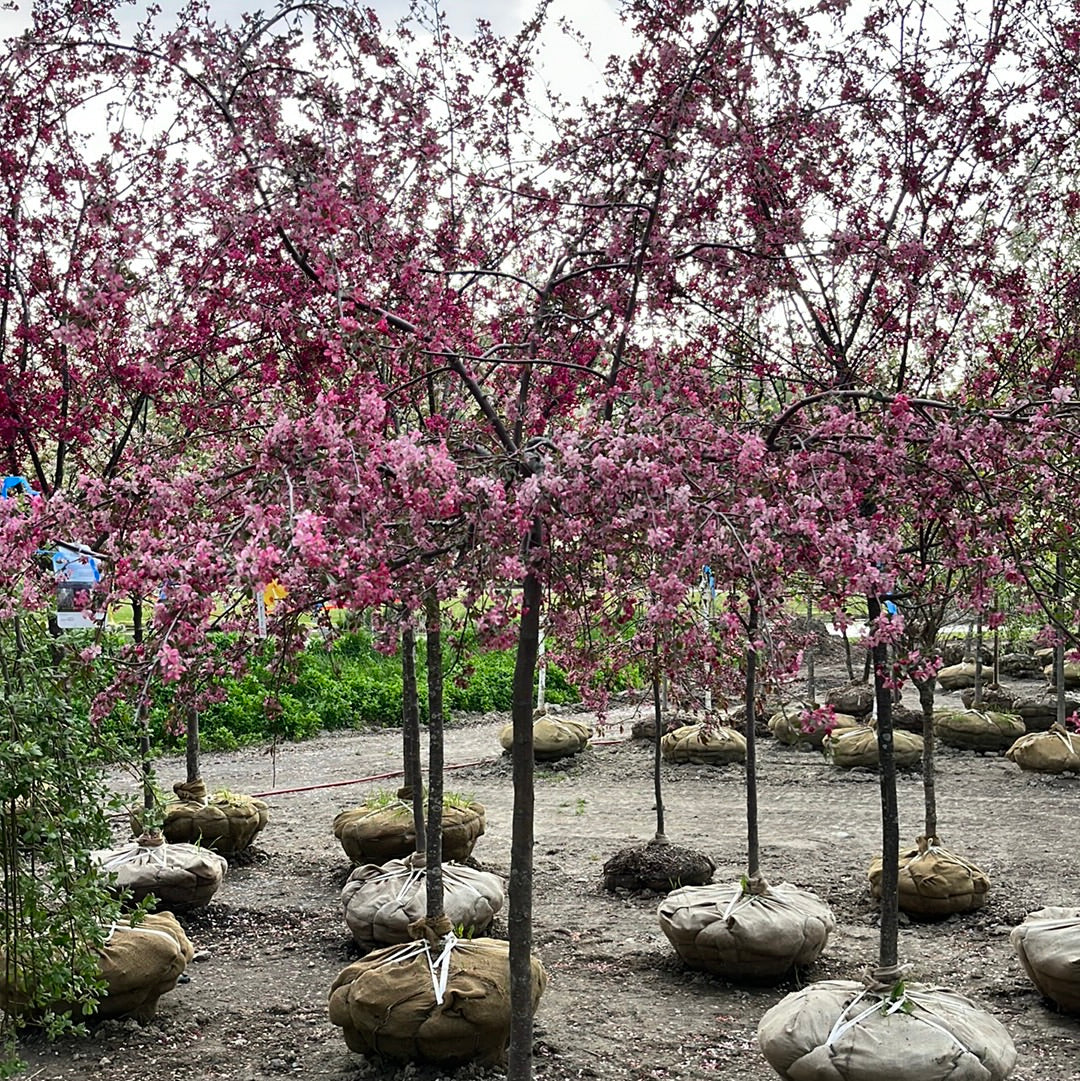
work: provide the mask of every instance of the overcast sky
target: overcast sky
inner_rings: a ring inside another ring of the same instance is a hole
[[[629,50],[629,36],[616,15],[617,0],[552,0],[549,12],[549,28],[544,39],[547,43],[558,42],[559,48],[542,47],[539,61],[545,78],[572,99],[586,91],[609,53]],[[534,0],[443,0],[443,10],[452,31],[462,39],[471,36],[478,18],[488,19],[497,33],[513,33],[534,8]],[[273,11],[274,0],[209,0],[212,16],[223,22],[231,22],[245,10]],[[21,32],[29,25],[30,0],[14,0],[14,10],[0,10],[0,40]],[[560,18],[568,18],[588,40],[597,43],[593,65],[586,63],[577,49],[569,47],[555,25]],[[366,0],[385,24],[392,24],[408,12],[408,0]],[[180,6],[179,0],[160,0],[163,11],[161,25],[171,18]],[[139,22],[148,3],[139,0],[128,8],[130,25]]]

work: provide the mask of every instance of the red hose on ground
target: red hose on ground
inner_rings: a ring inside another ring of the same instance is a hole
[[[335,782],[330,782],[312,785],[252,794],[252,798],[264,798],[278,795],[291,794],[371,782],[403,776],[404,770],[398,770],[361,778]],[[493,761],[493,759],[482,759],[471,762],[448,765],[444,767],[446,771],[473,767]],[[590,741],[590,746],[610,745],[625,742],[627,737],[614,738]]]

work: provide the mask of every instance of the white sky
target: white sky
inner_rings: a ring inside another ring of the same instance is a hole
[[[617,0],[552,0],[539,59],[542,77],[572,101],[590,89],[608,54],[629,51],[631,38],[616,14]],[[442,9],[452,32],[463,39],[471,36],[478,18],[488,19],[496,33],[510,34],[517,30],[534,9],[534,0],[443,0]],[[0,0],[0,41],[20,33],[29,26],[31,0],[8,0],[11,9],[3,10]],[[273,0],[209,0],[212,17],[221,22],[232,22],[245,10],[271,11],[275,5]],[[567,18],[587,40],[596,43],[593,63],[587,63],[576,48],[569,48],[557,25],[561,18]],[[391,26],[408,12],[408,0],[354,0],[362,5],[372,7],[385,25]],[[177,0],[161,0],[162,13],[158,25],[167,25],[181,5]],[[137,0],[128,7],[127,23],[133,27],[142,18],[147,2]],[[560,43],[556,50],[549,46],[554,42]]]

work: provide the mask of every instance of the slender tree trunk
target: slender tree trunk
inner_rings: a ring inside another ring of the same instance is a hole
[[[1055,553],[1055,620],[1059,626],[1054,649],[1054,673],[1056,704],[1056,722],[1064,728],[1066,717],[1065,682],[1064,675],[1064,642],[1063,633],[1065,624],[1064,617],[1065,579],[1066,569],[1064,548]]]
[[[402,714],[404,790],[403,796],[412,802],[415,837],[415,851],[418,856],[426,856],[426,839],[420,742],[419,701],[415,657],[415,632],[410,614],[401,636],[402,679],[403,685]]]
[[[151,746],[151,738],[149,716],[141,693],[136,705],[136,722],[139,735],[140,757],[140,766],[142,781],[143,804],[145,812],[152,812],[155,804],[152,781]],[[140,598],[132,596],[133,625],[133,640],[137,646],[144,641],[142,602]]]
[[[538,568],[532,564],[522,583],[522,607],[512,689],[512,718],[513,732],[512,761],[514,794],[508,908],[508,930],[510,963],[511,1021],[507,1081],[532,1081],[533,1017],[532,988],[532,893],[534,826],[533,689],[533,682],[539,648],[542,589]],[[530,533],[529,547],[538,548],[543,541],[543,526],[539,519],[534,519]]]
[[[656,828],[655,841],[666,841],[661,774],[661,759],[662,724],[661,679],[657,669],[658,661],[658,650],[654,638],[652,685],[654,716],[653,774],[656,815]]]
[[[443,688],[440,602],[432,591],[425,596],[427,664],[429,759],[428,768],[428,828],[426,842],[426,855],[427,923],[432,927],[444,917],[442,858],[442,825],[444,758]]]
[[[882,817],[882,867],[879,963],[880,970],[894,970],[898,963],[898,928],[899,826],[891,694],[883,679],[888,659],[886,645],[876,642],[870,654],[873,658]],[[872,631],[882,620],[881,605],[878,596],[867,595],[868,615]]]
[[[842,641],[844,646],[846,667],[848,676],[850,682],[855,682],[855,675],[851,645],[848,637],[846,627],[842,631]]]
[[[816,643],[816,633],[806,653],[807,679],[807,697],[809,704],[813,707],[817,706],[815,662]],[[812,623],[813,619],[813,595],[807,595],[807,617],[808,629],[813,633]]]
[[[186,781],[190,786],[200,781],[200,731],[199,714],[197,709],[191,708],[187,713],[187,722],[185,743],[186,755]]]
[[[937,828],[935,768],[935,737],[933,719],[935,692],[935,678],[927,680],[913,680],[918,690],[922,714],[924,802],[925,816],[924,835],[931,840],[937,837]]]
[[[756,594],[751,593],[749,604],[748,633],[749,639],[746,652],[746,672],[744,701],[745,709],[746,767],[747,851],[747,868],[749,877],[753,878],[759,874],[759,851],[756,770],[756,712],[755,708],[757,653],[755,640],[758,623],[758,606]]]
[[[982,660],[983,638],[983,617],[981,607],[977,614],[975,636],[975,652],[974,661],[975,667],[973,708],[980,711],[983,707],[983,669]]]

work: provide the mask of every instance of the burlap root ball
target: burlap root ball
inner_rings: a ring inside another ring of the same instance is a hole
[[[937,680],[944,691],[954,691],[974,686],[976,670],[976,664],[972,661],[965,661],[960,663],[947,666],[940,669],[937,674]]]
[[[798,704],[790,704],[784,706],[768,719],[768,729],[780,743],[791,746],[802,746],[820,749],[830,731],[824,724],[806,731],[800,719],[802,712],[812,707]],[[835,713],[833,717],[834,724],[832,731],[856,727],[861,723],[851,714]]]
[[[703,885],[711,881],[715,868],[713,860],[703,853],[665,841],[653,840],[644,845],[631,846],[620,850],[607,860],[603,867],[603,884],[606,889],[648,890],[665,893],[682,886]]]
[[[120,924],[112,932],[101,952],[101,972],[108,986],[107,995],[99,1001],[97,1016],[103,1018],[132,1017],[145,1022],[154,1016],[160,996],[174,988],[178,979],[192,959],[194,951],[185,933],[173,915],[166,912],[148,915],[135,926]]]
[[[1037,693],[1018,696],[1011,711],[1023,720],[1027,733],[1048,731],[1057,719],[1057,697],[1053,690],[1044,690]],[[1080,697],[1066,695],[1064,704],[1066,716],[1080,710]]]
[[[157,908],[181,911],[206,906],[220,888],[228,865],[223,857],[207,849],[192,844],[147,843],[147,839],[142,838],[119,848],[98,850],[91,853],[91,859],[101,870],[116,873],[115,888],[118,892],[130,889],[132,902],[136,904],[152,894]]]
[[[97,949],[97,966],[105,986],[93,1006],[64,1002],[30,1005],[30,996],[16,977],[11,984],[0,953],[0,1009],[33,1021],[48,1007],[58,1012],[70,1012],[75,1019],[132,1017],[144,1022],[154,1016],[159,997],[174,988],[179,977],[193,957],[193,949],[182,928],[171,913],[148,914],[133,928],[128,921],[122,921],[108,929],[103,945]]]
[[[1015,762],[1022,770],[1047,773],[1080,772],[1080,735],[1071,733],[1056,723],[1046,732],[1030,732],[1016,740],[1006,752],[1006,757]]]
[[[661,752],[665,761],[676,763],[688,763],[704,765],[722,765],[730,763],[744,763],[746,756],[746,742],[744,736],[733,729],[722,726],[714,726],[707,731],[704,723],[680,727],[665,735],[661,741]]]
[[[329,1002],[329,1021],[341,1028],[349,1049],[357,1053],[408,1062],[425,1061],[449,1067],[471,1061],[498,1063],[504,1061],[511,1021],[510,1002],[509,943],[491,939],[456,940],[450,935],[451,947],[447,956],[425,942],[380,948],[343,970],[332,985]],[[532,1000],[534,1011],[546,985],[546,974],[538,959],[532,957]],[[437,996],[436,985],[445,971],[445,989]]]
[[[587,746],[592,734],[591,728],[582,722],[566,719],[544,716],[533,724],[533,756],[536,761],[554,761],[580,753]],[[513,724],[507,724],[500,732],[499,741],[504,751],[511,752],[513,745]]]
[[[784,1081],[1003,1081],[1016,1062],[1016,1051],[1011,1038],[1002,1023],[964,996],[936,987],[909,983],[901,1000],[891,1000],[889,991],[875,992],[855,981],[834,980],[817,982],[787,996],[765,1013],[758,1027],[758,1041],[765,1058]]]
[[[990,882],[988,876],[979,868],[944,848],[936,838],[928,839],[920,835],[915,846],[901,851],[899,858],[899,908],[910,914],[935,917],[972,911],[984,904]],[[868,877],[873,897],[880,899],[883,861],[877,857],[868,868]]]
[[[425,916],[427,901],[427,875],[423,867],[414,867],[411,860],[392,860],[380,866],[369,864],[356,868],[350,875],[342,891],[345,921],[356,943],[365,949],[411,941],[410,926]],[[446,863],[442,867],[443,893],[445,914],[454,928],[471,937],[485,932],[505,901],[505,884],[498,875],[461,865]]]
[[[1000,713],[1016,715],[1014,708],[1018,695],[998,685],[990,684],[982,687],[981,696],[982,700],[979,708]],[[961,693],[961,700],[965,709],[975,709],[975,691],[973,687],[964,689]]]
[[[1080,687],[1080,662],[1066,661],[1063,666],[1063,677],[1065,687],[1073,689]],[[1053,662],[1043,667],[1043,674],[1048,681],[1053,684],[1055,677]]]
[[[867,683],[856,681],[831,689],[826,693],[825,702],[833,707],[834,711],[852,716],[861,720],[872,713],[874,705],[874,688]]]
[[[751,882],[747,890],[741,882],[682,888],[671,893],[658,906],[659,925],[681,959],[690,967],[734,980],[758,982],[774,981],[795,967],[806,966],[818,958],[836,924],[829,906],[817,895],[787,883],[772,886]]]
[[[415,850],[416,842],[412,804],[399,800],[377,808],[362,806],[341,811],[334,819],[333,831],[350,860],[355,864],[378,863],[409,857]],[[476,841],[485,831],[485,809],[480,803],[471,802],[463,806],[444,804],[442,816],[442,848],[444,861],[463,862],[469,858]]]
[[[168,842],[198,844],[227,856],[246,850],[268,822],[268,807],[265,801],[240,794],[221,792],[209,795],[203,782],[186,783],[178,782],[173,788],[179,799],[165,804],[162,830]]]
[[[868,725],[857,728],[841,730],[826,738],[825,747],[835,765],[844,768],[867,767],[878,768],[879,756],[876,730]],[[921,736],[912,732],[894,731],[893,738],[895,760],[898,768],[907,768],[916,766],[922,761],[923,741]]]
[[[984,709],[945,710],[934,711],[934,734],[942,744],[959,749],[1000,752],[1008,749],[1017,739],[1025,734],[1025,724],[1018,716]]]
[[[1042,994],[1070,1013],[1080,1014],[1080,908],[1049,907],[1029,913],[1023,922],[1011,931],[1010,940],[1027,975]]]

